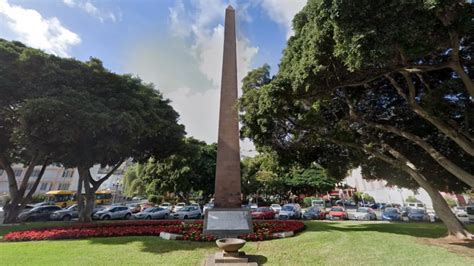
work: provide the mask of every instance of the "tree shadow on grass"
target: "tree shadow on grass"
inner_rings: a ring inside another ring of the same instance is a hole
[[[173,240],[164,240],[157,236],[127,236],[123,237],[100,237],[87,239],[90,244],[113,245],[124,245],[129,244],[134,242],[138,242],[142,244],[141,251],[150,253],[159,254],[164,254],[173,252],[178,251],[202,251],[203,253],[207,253],[218,250],[216,245],[212,242],[199,242],[195,241]]]
[[[352,232],[374,232],[387,233],[412,236],[416,237],[437,238],[445,237],[447,234],[447,229],[443,224],[439,223],[432,224],[424,223],[408,223],[394,222],[390,223],[368,222],[361,223],[345,222],[306,222],[306,231],[329,231]]]
[[[156,236],[130,236],[126,237],[118,237],[96,238],[87,239],[90,244],[113,245],[126,245],[137,241],[143,245],[141,251],[161,255],[178,251],[197,251],[203,253],[203,259],[212,254],[219,251],[219,250],[214,242],[182,241],[184,240],[164,240]],[[267,260],[266,256],[248,254],[249,262],[255,262],[259,265],[265,264]]]

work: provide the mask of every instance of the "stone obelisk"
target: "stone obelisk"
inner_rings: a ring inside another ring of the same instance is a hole
[[[239,135],[237,101],[238,97],[237,88],[237,66],[235,20],[235,12],[232,6],[228,6],[225,12],[224,44],[221,89],[219,120],[218,139],[214,201],[214,208],[206,210],[204,221],[203,233],[221,237],[235,237],[239,235],[253,232],[253,226],[249,209],[241,209],[241,186],[240,163]]]
[[[221,85],[218,137],[218,146],[215,185],[215,192],[214,203],[216,208],[241,208],[241,187],[240,164],[239,134],[237,101],[238,97],[237,86],[237,66],[236,43],[235,20],[235,10],[229,5],[226,10],[225,15],[224,40],[223,59]]]

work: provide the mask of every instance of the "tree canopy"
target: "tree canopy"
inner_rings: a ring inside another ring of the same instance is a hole
[[[7,70],[1,74],[1,95],[12,95],[1,101],[10,101],[3,105],[1,123],[8,124],[1,133],[5,136],[0,152],[5,162],[2,166],[8,168],[9,162],[15,162],[22,158],[15,155],[20,153],[39,154],[53,162],[69,167],[78,167],[80,175],[78,191],[85,189],[87,201],[86,213],[80,217],[89,217],[92,209],[94,193],[112,172],[99,180],[93,179],[88,169],[97,164],[114,166],[113,171],[129,157],[137,161],[144,161],[151,156],[158,158],[169,156],[180,147],[184,134],[184,127],[178,123],[178,114],[152,85],[143,83],[139,78],[128,75],[119,75],[104,68],[100,60],[93,58],[86,62],[53,56],[15,42],[0,41],[1,66]],[[7,94],[14,89],[14,94]],[[83,200],[79,199],[80,206]]]
[[[365,178],[385,179],[393,184],[414,188],[422,186],[431,196],[434,207],[453,235],[470,238],[470,234],[453,216],[438,191],[461,191],[474,184],[472,157],[473,153],[472,124],[472,68],[472,20],[472,5],[462,1],[396,2],[310,0],[293,21],[295,35],[289,39],[277,75],[270,78],[268,65],[250,72],[244,80],[243,88],[244,94],[240,101],[243,136],[251,138],[260,150],[270,148],[283,159],[294,160],[306,166],[316,163],[324,168],[328,175],[337,179],[346,175],[349,169],[361,166]]]

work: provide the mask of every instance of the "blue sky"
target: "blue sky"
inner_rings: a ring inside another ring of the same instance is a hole
[[[249,70],[267,63],[272,67],[272,73],[276,70],[287,39],[292,34],[291,19],[304,5],[306,0],[144,0],[0,0],[0,37],[9,40],[19,40],[30,46],[38,48],[50,53],[85,60],[92,56],[101,59],[107,68],[118,73],[132,73],[139,76],[146,82],[153,82],[166,97],[171,99],[173,107],[181,114],[180,122],[184,124],[189,135],[208,142],[217,141],[218,102],[222,53],[224,11],[227,5],[232,4],[237,11],[238,53],[239,79],[243,78]],[[242,144],[242,152],[248,154],[252,148],[252,144],[245,140]]]

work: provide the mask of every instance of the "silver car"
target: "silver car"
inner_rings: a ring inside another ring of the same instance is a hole
[[[93,214],[93,219],[107,220],[114,219],[130,219],[132,216],[132,214],[128,207],[124,206],[112,206],[104,209]]]
[[[166,219],[169,217],[170,213],[171,212],[167,209],[162,208],[158,207],[151,207],[153,208],[148,208],[141,212],[134,214],[134,218],[137,219],[144,219],[148,220],[153,219]]]
[[[194,218],[197,219],[201,218],[201,209],[195,206],[186,206],[182,208],[177,212],[172,214],[173,219],[174,218],[183,219],[190,219]]]

